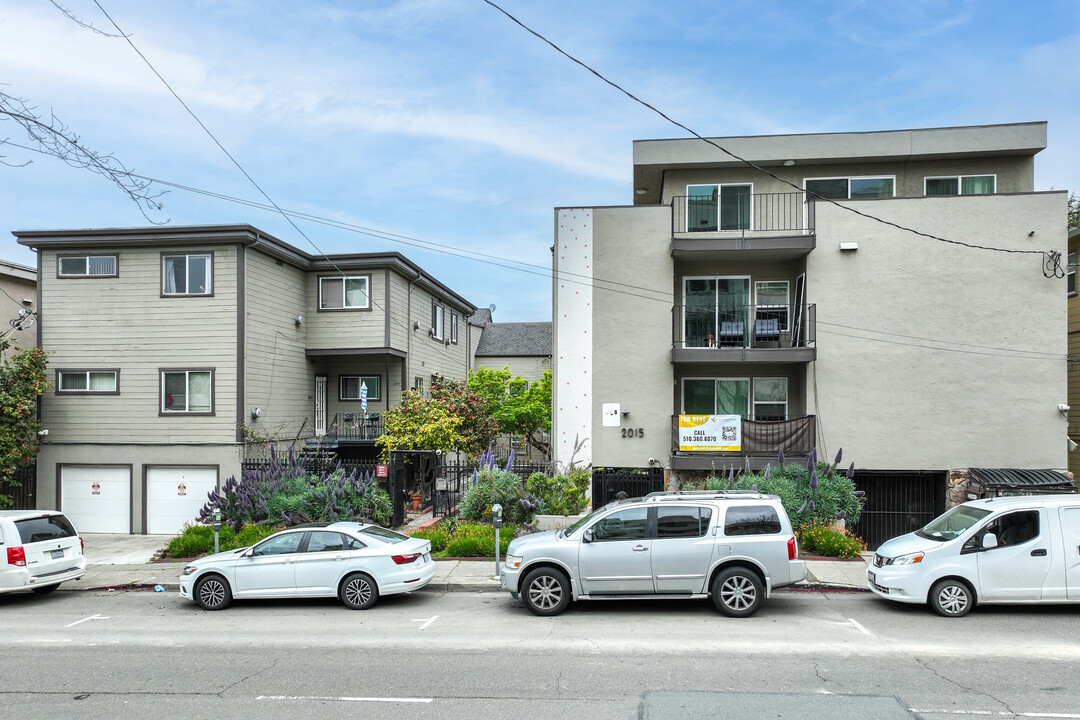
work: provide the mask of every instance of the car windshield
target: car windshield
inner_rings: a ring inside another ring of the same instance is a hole
[[[989,514],[990,510],[964,505],[959,505],[946,512],[921,529],[916,531],[916,535],[929,539],[944,542],[956,538]]]
[[[377,526],[369,526],[357,531],[361,534],[369,537],[381,543],[393,544],[409,540],[408,536]]]

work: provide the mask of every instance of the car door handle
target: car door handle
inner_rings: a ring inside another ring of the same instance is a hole
[[[1033,557],[1044,557],[1048,554],[1046,549],[1033,549],[1030,554]]]
[[[649,550],[648,549],[648,547],[642,545],[638,545],[633,547],[633,551],[637,552],[641,552]]]

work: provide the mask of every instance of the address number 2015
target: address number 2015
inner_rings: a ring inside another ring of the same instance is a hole
[[[643,438],[645,434],[643,428],[621,428],[621,434],[623,438]]]

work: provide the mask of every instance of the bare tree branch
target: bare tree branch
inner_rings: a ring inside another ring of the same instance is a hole
[[[157,200],[168,191],[152,192],[151,181],[136,176],[111,154],[101,154],[81,144],[79,136],[75,134],[51,112],[47,120],[38,113],[37,108],[28,105],[27,101],[0,91],[0,120],[8,119],[20,125],[42,153],[52,156],[75,168],[81,168],[100,175],[114,184],[137,204],[144,218],[155,224],[165,224],[169,220],[159,221],[152,220],[146,212],[163,210],[163,205]],[[15,167],[22,166],[4,162],[3,164]],[[6,139],[0,142],[0,146],[6,143]]]
[[[55,0],[49,0],[56,8],[71,20],[82,27],[90,30],[105,37],[114,38],[122,38],[126,37],[125,35],[108,33],[95,27],[90,23],[82,20],[76,16],[68,9],[62,6]]]

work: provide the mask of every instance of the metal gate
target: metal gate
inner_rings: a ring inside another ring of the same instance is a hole
[[[866,501],[857,524],[852,530],[865,541],[869,549],[874,549],[890,538],[910,532],[922,527],[945,510],[947,472],[943,471],[878,471],[856,470],[853,480],[857,489],[865,492]]]
[[[13,504],[8,509],[24,510],[35,509],[36,471],[36,465],[16,469],[11,482],[0,482],[0,494],[12,497]],[[4,509],[1,505],[0,509]]]
[[[615,495],[621,491],[626,492],[629,498],[642,497],[650,493],[664,490],[664,469],[655,467],[649,468],[602,467],[593,469],[591,485],[593,509],[599,508],[615,499]]]

